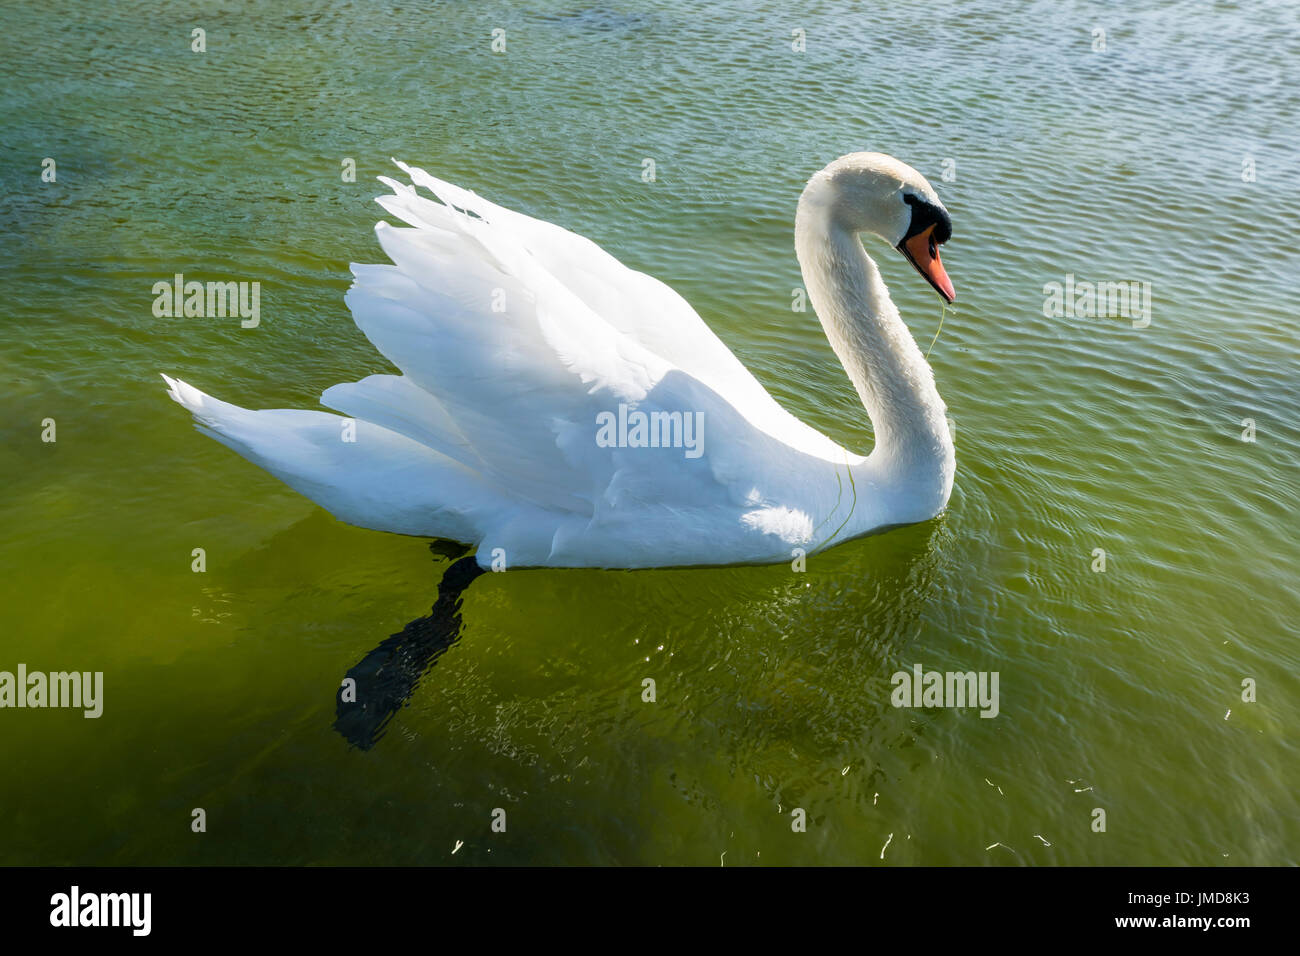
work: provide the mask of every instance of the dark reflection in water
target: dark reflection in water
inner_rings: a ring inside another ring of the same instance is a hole
[[[460,611],[464,592],[483,571],[473,555],[465,556],[461,555],[451,564],[439,584],[439,593],[429,615],[414,620],[382,642],[347,672],[336,696],[335,729],[356,747],[368,751],[382,738],[392,718],[414,693],[420,679],[459,638],[462,620]],[[344,700],[348,678],[355,682],[353,700]],[[430,546],[435,553],[447,554],[439,541]]]

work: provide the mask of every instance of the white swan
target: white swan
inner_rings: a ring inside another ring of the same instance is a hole
[[[866,458],[852,453],[783,410],[683,299],[658,280],[627,268],[586,238],[494,204],[399,162],[414,186],[380,177],[394,191],[377,202],[411,228],[376,225],[377,237],[394,265],[356,265],[346,301],[365,336],[402,372],[330,387],[320,401],[349,418],[305,410],[245,410],[164,375],[171,397],[193,413],[198,428],[270,472],[347,523],[384,531],[453,539],[476,546],[482,568],[501,557],[508,565],[624,568],[783,562],[873,530],[933,518],[948,502],[955,470],[953,442],[930,368],[903,322],[857,234],[870,232],[901,250],[948,302],[955,296],[936,249],[950,234],[949,216],[929,183],[912,168],[882,153],[857,153],[840,158],[812,177],[795,214],[796,249],[812,305],[871,418],[876,445]],[[441,202],[418,196],[415,186],[427,187]]]

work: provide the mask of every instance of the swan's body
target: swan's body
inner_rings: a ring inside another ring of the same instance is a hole
[[[918,207],[946,240],[946,213],[928,183],[911,168],[880,154],[853,154],[826,167],[805,188],[796,217],[796,247],[811,300],[874,425],[876,446],[866,458],[852,453],[783,410],[680,296],[652,277],[629,270],[586,238],[509,210],[404,165],[414,184],[428,188],[442,203],[419,197],[413,187],[385,179],[395,194],[379,198],[384,208],[414,228],[376,227],[379,241],[395,265],[356,265],[347,300],[359,328],[403,374],[375,376],[326,389],[321,403],[349,418],[303,410],[245,411],[168,377],[171,396],[193,413],[199,427],[348,523],[384,531],[455,539],[475,546],[482,567],[502,558],[508,566],[640,567],[782,562],[879,528],[930,519],[946,506],[955,472],[952,440],[932,374],[856,234],[869,230],[898,245],[916,240]],[[636,413],[642,411],[672,447],[637,447]]]

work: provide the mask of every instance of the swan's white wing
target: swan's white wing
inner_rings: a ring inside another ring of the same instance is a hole
[[[658,279],[629,268],[591,240],[551,223],[493,204],[473,192],[435,178],[423,170],[398,162],[414,183],[430,190],[447,205],[470,212],[509,236],[602,319],[674,367],[683,370],[716,391],[752,423],[788,445],[818,457],[841,461],[844,449],[785,410],[677,292]],[[397,183],[384,178],[397,195],[379,200],[390,212],[413,225],[432,226],[444,220],[438,206]]]
[[[441,411],[431,417],[409,400],[410,390],[404,387],[377,389],[373,380],[330,389],[322,400],[335,409],[385,425],[480,470],[489,483],[536,507],[589,513],[608,480],[608,455],[595,445],[595,416],[612,401],[637,402],[670,367],[596,316],[523,251],[482,222],[455,212],[457,231],[395,228],[381,222],[375,231],[394,266],[358,266],[347,300],[359,328],[430,400],[418,403]]]

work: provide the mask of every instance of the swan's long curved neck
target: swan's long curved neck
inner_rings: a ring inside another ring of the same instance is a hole
[[[869,459],[879,468],[914,481],[939,482],[935,489],[946,503],[954,469],[953,445],[946,418],[946,408],[936,388],[933,373],[904,322],[900,318],[878,270],[855,233],[838,222],[831,207],[805,195],[796,215],[796,249],[810,298],[830,343],[856,388],[872,423],[876,443]]]

